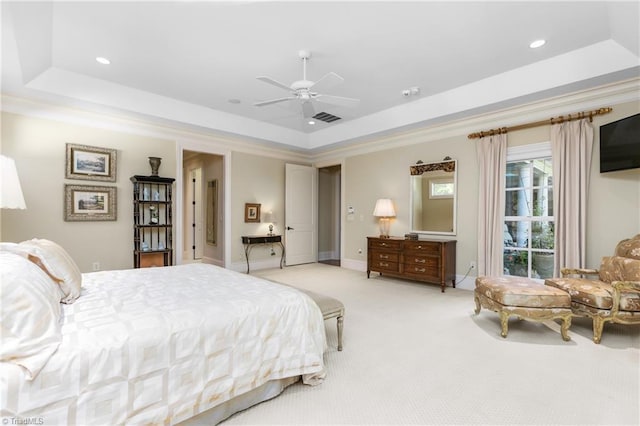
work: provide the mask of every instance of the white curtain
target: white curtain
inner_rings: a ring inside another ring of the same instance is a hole
[[[507,134],[501,134],[481,138],[477,145],[477,153],[479,172],[478,228],[478,276],[503,276],[503,256],[505,184],[507,148]]]
[[[559,276],[559,270],[563,267],[586,267],[586,220],[587,200],[593,143],[593,129],[587,119],[551,125],[551,141],[554,179],[553,192],[555,223],[555,265],[554,276]]]

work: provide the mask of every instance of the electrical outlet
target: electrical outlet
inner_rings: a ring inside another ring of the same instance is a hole
[[[476,268],[476,263],[475,261],[471,261],[469,264],[470,269],[471,269],[475,270]]]
[[[92,265],[92,270],[95,271],[99,271],[100,269],[100,263],[98,262],[93,262]]]

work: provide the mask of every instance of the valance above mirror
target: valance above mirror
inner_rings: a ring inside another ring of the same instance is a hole
[[[447,160],[441,162],[427,163],[420,163],[410,166],[410,214],[411,232],[447,235],[456,235],[457,160]]]

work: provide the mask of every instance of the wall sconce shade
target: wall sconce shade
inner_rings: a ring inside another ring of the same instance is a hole
[[[0,155],[1,161],[1,177],[2,179],[0,185],[1,189],[0,198],[0,208],[7,209],[26,209],[26,205],[24,199],[17,171],[14,160],[3,155]]]
[[[390,223],[389,219],[396,216],[395,210],[392,201],[389,199],[378,199],[372,215],[379,218],[380,234],[380,238],[389,238],[389,227]]]

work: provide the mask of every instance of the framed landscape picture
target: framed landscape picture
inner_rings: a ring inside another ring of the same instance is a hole
[[[91,146],[66,143],[66,179],[77,179],[116,182],[116,150]]]
[[[117,218],[116,199],[117,201],[117,187],[103,186],[75,185],[66,184],[64,191],[65,202],[64,221],[115,221]]]

